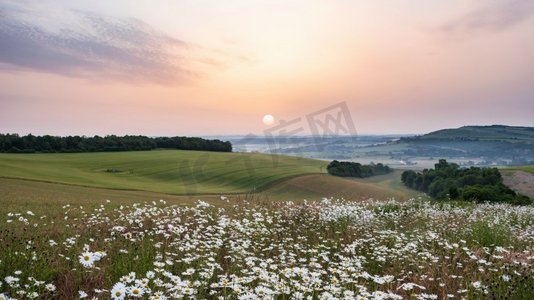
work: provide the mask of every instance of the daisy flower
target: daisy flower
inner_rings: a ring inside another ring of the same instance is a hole
[[[114,300],[122,300],[125,298],[126,294],[126,286],[121,282],[119,282],[114,285],[111,291],[111,298]]]
[[[131,286],[128,291],[130,296],[137,298],[138,298],[142,297],[144,293],[144,289],[142,287],[138,286]]]
[[[82,265],[87,268],[89,268],[93,267],[94,262],[94,260],[95,262],[93,253],[89,252],[84,252],[80,257],[79,255],[79,260]]]
[[[50,284],[46,284],[45,287],[48,291],[52,292],[56,290],[56,286],[54,284],[48,283]]]

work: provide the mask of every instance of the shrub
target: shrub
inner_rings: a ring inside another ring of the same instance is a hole
[[[336,176],[345,177],[356,177],[361,178],[373,176],[378,175],[386,174],[392,171],[390,167],[386,165],[380,163],[376,164],[363,165],[359,163],[353,162],[341,162],[334,160],[327,166],[327,170],[329,174]]]

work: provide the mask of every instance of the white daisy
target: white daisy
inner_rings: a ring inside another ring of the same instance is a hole
[[[89,268],[93,267],[94,261],[94,254],[91,252],[84,252],[80,257],[79,255],[79,260],[82,265],[87,268]]]
[[[121,282],[119,282],[114,285],[111,291],[111,298],[115,300],[122,300],[125,298],[126,294],[126,286]]]
[[[133,297],[138,298],[142,297],[144,293],[144,288],[143,288],[139,286],[133,286],[128,289],[129,295]]]

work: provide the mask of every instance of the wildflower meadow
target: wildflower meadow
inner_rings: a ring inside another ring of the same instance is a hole
[[[454,202],[431,202],[420,198],[404,202],[371,200],[355,202],[332,199],[317,201],[279,202],[233,200],[222,197],[220,204],[200,201],[190,205],[167,204],[164,200],[131,204],[117,204],[107,200],[95,207],[64,205],[56,215],[27,211],[12,211],[2,216],[0,248],[0,299],[319,299],[534,299],[534,207],[503,204],[481,204]]]

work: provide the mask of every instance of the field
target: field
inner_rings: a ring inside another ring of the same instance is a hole
[[[534,172],[533,167],[530,166],[526,167],[511,168],[501,169],[500,172],[502,175],[504,184],[505,184],[514,190],[529,197],[534,198]]]
[[[418,195],[401,184],[399,171],[370,179],[347,179],[333,176],[323,173],[327,162],[317,160],[285,156],[274,156],[265,154],[235,153],[221,153],[190,151],[165,151],[106,153],[62,154],[0,154],[0,176],[9,179],[25,179],[19,183],[21,193],[27,193],[28,185],[45,194],[51,191],[66,189],[71,192],[62,194],[59,198],[73,199],[68,195],[85,195],[95,199],[95,195],[101,195],[97,200],[109,199],[110,194],[117,194],[119,190],[152,192],[152,196],[168,199],[170,195],[181,195],[187,197],[174,197],[175,200],[184,199],[195,199],[194,195],[200,196],[204,199],[210,199],[218,195],[253,195],[257,198],[279,200],[303,199],[319,200],[325,197],[335,197],[358,200],[372,198],[384,200],[390,198],[405,200]],[[57,183],[112,190],[108,192],[96,189],[79,189],[57,185],[48,187],[43,183]],[[126,196],[142,199],[148,193],[127,193]],[[18,189],[11,188],[9,194],[17,195]],[[39,186],[26,180],[41,182]],[[107,172],[113,168],[117,172]]]
[[[534,174],[534,165],[529,165],[525,166],[522,166],[506,168],[506,169],[515,170],[519,170],[527,172],[532,173]]]
[[[201,153],[177,151],[155,151],[124,153],[32,155],[5,155],[0,161],[3,176],[27,178],[0,178],[0,298],[29,299],[281,299],[533,299],[534,279],[532,265],[534,258],[534,207],[447,202],[434,203],[401,185],[399,172],[363,179],[340,178],[321,173],[324,162],[280,156],[276,167],[269,155],[251,154],[252,171],[241,164],[230,164],[218,153],[211,157]],[[190,179],[186,170],[176,167],[183,158],[191,165],[204,159],[201,177]],[[195,194],[183,195],[189,190],[172,185],[181,180],[196,185]],[[105,172],[114,167],[118,172]],[[209,178],[220,176],[218,182]],[[144,191],[139,189],[155,185]]]
[[[532,261],[534,257],[534,208],[503,205],[447,204],[432,204],[424,200],[397,201],[343,201],[329,200],[305,202],[222,200],[215,206],[202,201],[186,205],[178,205],[156,199],[144,202],[105,201],[82,205],[75,203],[47,210],[44,205],[14,209],[1,215],[0,276],[3,280],[0,292],[15,298],[70,299],[86,297],[100,299],[175,299],[214,299],[375,299],[532,299],[534,288]]]
[[[411,190],[403,186],[400,180],[400,175],[401,171],[395,171],[389,174],[362,179],[355,179],[343,178],[322,174],[316,174],[299,176],[285,180],[269,186],[261,195],[270,199],[280,200],[299,199],[318,200],[331,197],[340,198],[351,200],[363,200],[372,198],[375,199],[385,200],[393,198],[397,200],[407,200],[419,196],[419,192]]]
[[[189,194],[242,193],[253,191],[273,182],[298,175],[323,172],[323,167],[328,163],[321,161],[295,157],[248,153],[225,153],[194,151],[163,150],[156,151],[60,154],[0,154],[0,177],[16,178],[114,189],[139,190],[171,194]]]

